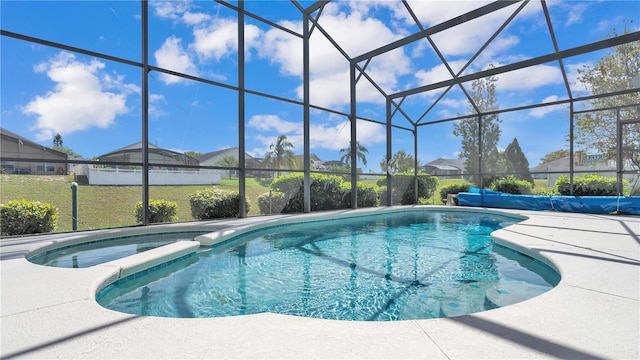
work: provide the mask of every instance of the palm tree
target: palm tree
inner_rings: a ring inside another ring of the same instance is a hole
[[[368,153],[368,149],[359,143],[357,140],[355,144],[356,150],[356,157],[361,160],[364,166],[366,166],[367,162],[365,154]],[[351,146],[341,149],[340,152],[341,156],[340,161],[344,163],[349,167],[351,159]]]
[[[294,147],[292,143],[288,141],[286,135],[280,135],[277,139],[275,144],[271,144],[265,156],[265,161],[270,164],[273,163],[276,169],[281,169],[287,165],[291,168],[296,168],[296,160],[295,155],[293,151]],[[277,171],[277,176],[279,176],[281,172]]]

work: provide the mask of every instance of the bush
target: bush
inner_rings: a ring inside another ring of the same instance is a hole
[[[177,220],[177,214],[178,206],[176,202],[169,201],[165,200],[151,199],[149,201],[148,217],[149,215],[149,223],[159,223],[172,222]],[[143,223],[142,214],[142,202],[138,202],[136,205],[135,214],[136,219],[138,223]]]
[[[357,182],[357,208],[370,207],[375,207],[379,205],[378,190],[376,186],[366,184]],[[342,200],[343,200],[342,204],[344,208],[351,208],[351,184],[348,182],[344,182],[341,186],[343,194]]]
[[[532,187],[531,183],[525,180],[522,180],[512,175],[510,175],[496,180],[490,185],[490,189],[504,193],[513,194],[522,194],[526,195],[531,194]]]
[[[239,217],[240,200],[238,191],[228,191],[214,188],[199,191],[192,193],[189,197],[191,209],[191,213],[194,218],[199,220],[220,218]],[[250,204],[246,200],[246,211],[249,212]]]
[[[618,196],[617,187],[617,181],[615,177],[608,178],[595,174],[588,174],[578,177],[574,177],[574,196]],[[556,182],[556,187],[559,194],[567,196],[570,195],[570,181],[567,176],[561,175]]]
[[[557,192],[555,188],[547,187],[534,187],[536,188],[532,189],[532,193],[533,195],[550,196],[557,195]]]
[[[312,211],[328,210],[342,208],[344,193],[341,188],[343,181],[341,176],[317,174],[310,174],[311,208]],[[299,173],[281,176],[274,180],[271,185],[272,191],[282,192],[288,201],[286,205],[281,212],[285,213],[304,212],[304,191],[303,187],[304,181],[304,175]]]
[[[417,202],[414,195],[414,181],[415,177],[412,172],[405,172],[392,176],[392,195],[393,203],[395,204],[399,203],[403,205],[416,204]],[[421,172],[419,172],[417,177],[418,185],[418,198],[428,198],[433,196],[437,187],[438,178]],[[377,179],[376,183],[380,188],[380,198],[383,205],[386,205],[386,177],[381,177]]]
[[[277,214],[282,213],[288,202],[288,198],[286,198],[284,193],[277,191],[272,191],[263,194],[258,197],[258,203],[261,214]]]
[[[47,203],[43,203],[36,201],[14,200],[0,206],[0,234],[4,236],[43,233],[53,232],[57,228],[58,214],[58,210],[54,205]]]
[[[447,195],[450,194],[457,194],[461,192],[468,192],[472,186],[474,185],[469,182],[464,181],[466,182],[457,183],[442,187],[439,192],[440,193],[440,197],[443,203],[447,203]]]
[[[304,174],[289,174],[278,177],[271,183],[271,210],[269,206],[269,193],[261,195],[259,201],[261,214],[276,213],[291,213],[304,211]],[[345,182],[341,176],[320,174],[310,174],[311,210],[315,211],[339,209],[351,207],[351,187],[350,182]],[[379,205],[376,186],[357,183],[358,191],[357,207],[369,207]]]

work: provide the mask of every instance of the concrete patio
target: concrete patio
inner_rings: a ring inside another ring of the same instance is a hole
[[[33,264],[24,259],[25,254],[54,240],[76,235],[60,234],[0,240],[1,314],[1,343],[0,354],[3,359],[20,358],[104,358],[184,359],[189,358],[280,358],[479,359],[554,358],[595,359],[639,359],[640,353],[640,217],[521,211],[502,211],[527,216],[527,220],[493,233],[495,241],[544,260],[561,271],[562,280],[556,288],[538,297],[499,309],[453,318],[388,322],[366,322],[311,319],[269,313],[235,317],[200,319],[175,319],[135,316],[107,310],[95,302],[95,291],[111,269],[101,265],[83,269],[52,268]],[[213,229],[262,222],[264,217],[205,223]],[[190,224],[168,226],[173,229]]]

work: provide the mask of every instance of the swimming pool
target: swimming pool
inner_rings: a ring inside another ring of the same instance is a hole
[[[489,234],[493,231],[518,221],[511,217],[473,212],[407,211],[345,219],[285,225],[252,231],[229,239],[186,260],[130,281],[114,283],[98,293],[96,299],[105,308],[132,314],[166,317],[220,317],[269,312],[328,319],[380,321],[448,317],[488,310],[525,300],[548,291],[559,282],[558,274],[542,262],[493,243]]]
[[[178,241],[191,241],[197,236],[203,234],[203,231],[184,231],[180,232],[172,232],[141,234],[95,239],[57,246],[37,252],[27,258],[30,262],[41,265],[68,268],[83,268],[93,266],[146,251]]]

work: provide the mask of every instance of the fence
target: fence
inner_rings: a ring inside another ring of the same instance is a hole
[[[149,185],[211,185],[220,184],[221,180],[221,171],[213,170],[178,170],[154,169],[149,171]],[[90,185],[142,185],[142,169],[136,169],[98,168],[90,166],[88,170],[88,179]]]

